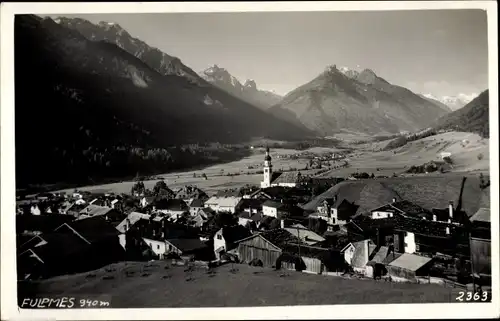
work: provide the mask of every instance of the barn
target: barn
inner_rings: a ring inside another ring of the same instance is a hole
[[[288,244],[294,244],[299,242],[300,240],[284,229],[279,228],[255,234],[239,241],[238,244],[238,255],[242,263],[248,263],[255,259],[260,260],[263,264],[264,267],[276,267],[276,262],[281,255],[284,247]]]

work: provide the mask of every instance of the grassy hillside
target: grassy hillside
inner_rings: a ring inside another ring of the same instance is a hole
[[[451,129],[456,131],[473,132],[485,137],[489,137],[489,91],[486,90],[462,108],[440,118],[435,127],[438,129]]]
[[[357,304],[412,303],[455,302],[455,296],[458,290],[435,285],[423,284],[401,284],[368,280],[345,279],[338,277],[313,275],[292,271],[283,272],[235,264],[233,272],[231,265],[222,266],[209,273],[204,269],[198,269],[189,272],[183,267],[168,266],[163,260],[151,264],[127,262],[113,265],[94,272],[54,278],[38,283],[20,283],[20,301],[25,294],[72,296],[94,294],[101,297],[110,297],[111,308],[210,307],[239,307],[262,306]]]

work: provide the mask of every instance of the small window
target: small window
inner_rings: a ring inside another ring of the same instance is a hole
[[[157,249],[160,249],[160,245],[157,245]]]
[[[218,236],[217,234],[217,239],[220,240],[222,240],[222,236],[219,234]]]

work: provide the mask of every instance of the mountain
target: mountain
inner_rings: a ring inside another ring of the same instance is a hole
[[[457,110],[463,107],[473,99],[478,96],[476,95],[478,94],[469,94],[471,95],[463,94],[459,94],[456,96],[445,96],[440,99],[440,101],[448,106],[453,110]]]
[[[486,90],[462,108],[444,116],[437,120],[435,128],[440,129],[452,129],[457,131],[472,132],[477,133],[483,137],[489,137],[489,91]]]
[[[200,73],[201,77],[210,83],[220,88],[237,97],[263,109],[267,109],[276,104],[282,99],[282,97],[272,92],[258,89],[255,81],[250,79],[243,84],[236,78],[229,73],[226,69],[222,68],[217,65],[213,65]]]
[[[297,88],[285,96],[281,102],[271,108],[270,112],[297,124],[302,124],[308,128],[324,135],[331,135],[344,131],[348,131],[369,134],[377,134],[398,133],[402,131],[414,131],[424,128],[434,120],[448,112],[443,108],[421,97],[405,88],[391,84],[384,79],[376,75],[374,71],[367,69],[361,71],[339,70],[335,65],[329,67],[313,80]]]
[[[77,31],[88,39],[94,41],[104,41],[112,43],[134,56],[140,59],[156,71],[163,75],[176,75],[184,77],[195,83],[202,85],[200,78],[193,70],[183,64],[179,58],[171,56],[163,52],[156,48],[150,46],[141,40],[133,37],[117,23],[102,21],[98,24],[94,24],[87,20],[79,18],[73,18],[59,17],[53,20],[60,25],[67,28],[72,29]]]
[[[437,97],[431,94],[428,94],[420,95],[432,101],[436,101],[447,106],[450,110],[457,110],[463,107],[478,95],[474,93],[469,95],[461,93],[455,96],[449,96]]]
[[[453,111],[453,109],[439,100],[435,97],[431,95],[423,95],[419,94],[420,97],[424,99],[425,99],[441,108],[447,112],[449,112]]]
[[[89,178],[120,177],[131,174],[163,172],[212,162],[219,157],[234,157],[235,152],[226,150],[222,144],[235,144],[262,137],[284,140],[302,139],[311,135],[309,131],[287,123],[205,82],[201,86],[184,75],[161,73],[149,65],[157,60],[149,59],[147,63],[112,43],[101,41],[91,41],[75,30],[56,23],[52,19],[29,15],[15,15],[15,98],[16,176],[17,182],[45,183],[71,180],[81,182]]]

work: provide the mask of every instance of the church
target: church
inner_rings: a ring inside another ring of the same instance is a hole
[[[301,176],[300,172],[296,171],[292,172],[272,172],[272,160],[270,154],[269,147],[266,147],[266,151],[264,161],[263,176],[263,180],[261,183],[261,188],[266,188],[275,186],[288,187],[295,187],[299,184],[301,180]]]

